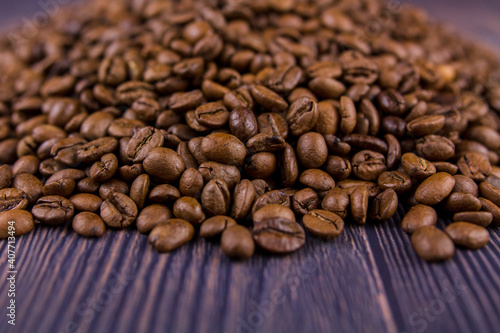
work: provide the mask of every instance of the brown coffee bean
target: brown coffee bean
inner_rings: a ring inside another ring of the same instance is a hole
[[[200,236],[207,238],[212,238],[216,237],[221,236],[226,229],[231,227],[237,225],[237,222],[233,219],[227,216],[217,215],[219,216],[214,216],[210,218],[203,222],[200,228]]]
[[[481,208],[481,203],[478,198],[471,194],[458,192],[455,192],[450,194],[444,202],[444,206],[449,212],[472,211],[479,211]]]
[[[251,137],[255,136],[258,132],[258,123],[254,113],[249,109],[245,107],[235,107],[231,112],[229,116],[229,125],[232,135],[233,135],[243,142],[247,142]]]
[[[416,230],[411,237],[412,244],[417,254],[423,259],[430,262],[437,261],[441,261],[449,259],[454,256],[455,248],[453,242],[447,234],[433,226],[423,226]]]
[[[404,114],[406,110],[406,104],[405,100],[401,94],[401,93],[393,89],[388,89],[390,90],[382,91],[377,97],[377,103],[382,112],[387,113],[393,115],[400,116]]]
[[[86,193],[80,193],[72,196],[69,199],[73,205],[76,211],[86,211],[95,213],[99,212],[102,203],[102,199],[95,195]]]
[[[493,217],[492,225],[496,226],[500,225],[500,207],[499,207],[491,201],[484,198],[478,198],[481,202],[482,206],[482,210],[491,213]]]
[[[100,215],[105,224],[110,227],[115,228],[123,229],[129,227],[136,219],[138,214],[138,210],[137,206],[133,200],[126,195],[122,193],[116,192],[108,196],[102,203],[100,209]]]
[[[388,148],[387,149],[387,169],[391,169],[396,166],[396,164],[400,162],[402,151],[401,146],[399,141],[394,135],[390,134],[386,134],[384,137],[387,143]]]
[[[164,137],[162,133],[158,130],[152,127],[145,127],[135,133],[128,143],[126,150],[126,153],[129,160],[134,163],[138,163],[143,162],[148,155],[155,148],[162,147],[164,143]]]
[[[241,220],[245,218],[250,212],[256,198],[256,193],[255,188],[252,182],[247,179],[243,179],[234,189],[233,200],[230,216],[237,220]]]
[[[317,122],[319,116],[317,103],[313,100],[308,97],[301,97],[292,103],[286,114],[286,120],[290,129],[290,133],[295,136],[300,136],[305,133],[313,129]]]
[[[471,178],[475,181],[482,181],[486,179],[491,173],[491,165],[489,161],[486,157],[479,153],[475,152],[468,152],[458,160],[457,165],[459,169],[462,174]]]
[[[130,188],[130,197],[136,204],[139,210],[143,208],[148,195],[150,184],[150,177],[146,174],[142,174],[137,177],[133,182]]]
[[[427,115],[415,119],[410,121],[406,126],[406,130],[412,135],[418,137],[422,137],[428,135],[435,134],[444,127],[445,123],[445,117],[442,115]]]
[[[280,204],[268,204],[263,206],[257,210],[252,214],[252,217],[254,225],[260,223],[265,220],[271,218],[279,218],[281,217],[295,222],[296,221],[294,212],[288,207],[286,207]]]
[[[300,190],[294,194],[292,204],[293,209],[297,214],[301,214],[303,215],[307,214],[310,210],[318,209],[320,205],[320,200],[317,193],[311,188],[306,188],[301,190]]]
[[[386,189],[375,198],[370,205],[370,209],[369,214],[370,218],[378,221],[382,221],[387,220],[393,217],[397,210],[399,202],[398,197],[396,193],[393,189]]]
[[[2,169],[0,166],[0,172],[4,171],[7,174],[4,177],[8,176],[10,171],[10,175],[17,175],[23,173],[35,174],[39,171],[40,160],[38,157],[31,155],[20,157],[12,167],[11,170]],[[0,188],[2,188],[1,183],[0,179]]]
[[[328,211],[316,209],[309,212],[303,218],[304,227],[312,234],[323,239],[327,240],[331,240],[337,238],[343,231],[344,227],[344,223],[343,219],[334,213]]]
[[[393,189],[397,194],[402,194],[410,190],[412,185],[411,178],[405,172],[399,171],[387,171],[380,174],[377,180],[378,186],[383,190],[389,189]]]
[[[247,158],[244,169],[246,174],[254,178],[266,178],[271,177],[276,170],[277,166],[277,162],[276,157],[274,154],[267,152],[259,152]]]
[[[260,133],[247,140],[246,147],[250,153],[263,152],[275,152],[280,151],[284,149],[286,145],[284,138],[278,135],[267,133]]]
[[[114,117],[111,113],[103,111],[99,111],[101,112],[96,112],[88,116],[82,123],[80,127],[80,132],[86,140],[96,140],[106,136],[109,127],[112,123],[114,121]]]
[[[447,162],[432,162],[432,163],[436,169],[437,172],[444,172],[454,175],[458,172],[458,167],[454,164]]]
[[[260,115],[257,119],[258,127],[260,133],[266,133],[279,135],[285,139],[288,137],[288,133],[289,129],[286,119],[279,113],[272,112],[274,113],[264,113]]]
[[[143,162],[144,170],[153,178],[161,182],[165,182],[177,180],[181,176],[185,169],[185,165],[183,159],[174,151],[168,148],[161,147],[152,149]]]
[[[341,82],[332,78],[322,77],[317,77],[309,81],[308,88],[316,95],[323,98],[328,99],[337,99],[341,97],[344,93],[346,89],[345,85]]]
[[[67,199],[63,197],[55,195],[56,196],[44,196],[37,200],[36,205],[33,206],[31,212],[36,220],[42,223],[50,225],[56,225],[63,224],[70,220],[73,216],[74,212],[74,208],[72,203]]]
[[[196,119],[200,124],[209,128],[220,128],[224,126],[229,120],[230,114],[224,105],[220,102],[211,102],[206,104],[205,104],[198,107],[195,112]]]
[[[365,224],[366,222],[368,208],[369,192],[368,188],[365,186],[359,186],[354,189],[350,196],[351,214],[354,220],[359,224]]]
[[[353,101],[348,97],[342,96],[340,100],[340,109],[339,109],[341,121],[340,122],[340,129],[343,134],[349,134],[353,132],[356,125],[356,108]]]
[[[215,133],[209,135],[202,140],[201,147],[201,152],[209,159],[216,162],[232,165],[242,165],[246,156],[246,149],[244,144],[236,137],[229,134],[219,133]]]
[[[302,173],[299,180],[301,184],[307,187],[310,187],[315,190],[320,191],[329,191],[335,187],[335,182],[332,177],[325,172],[321,170],[317,169],[308,169]]]
[[[205,214],[202,209],[202,207],[199,202],[195,199],[190,197],[181,197],[175,201],[173,208],[174,217],[185,220],[193,225],[197,225],[202,223],[205,219]]]
[[[17,209],[23,210],[26,209],[29,203],[28,200],[28,196],[21,190],[13,188],[5,188],[0,190],[0,212]]]
[[[255,225],[253,232],[253,237],[257,245],[261,248],[269,252],[282,254],[294,252],[301,248],[305,243],[305,233],[302,227],[298,223],[288,219],[280,217],[276,218],[272,218],[266,219]]]
[[[466,248],[475,250],[486,246],[490,239],[489,233],[484,227],[466,222],[456,222],[447,226],[445,231],[448,235],[453,241],[456,245],[466,247]]]
[[[49,183],[48,182],[42,187],[43,195],[47,196],[52,195],[57,195],[65,197],[69,197],[73,192],[76,186],[76,184],[74,180],[70,178],[64,178],[57,181]]]
[[[88,237],[100,237],[104,235],[106,228],[104,223],[101,218],[97,214],[90,212],[83,212],[74,216],[72,223],[72,227],[75,232],[83,236]]]
[[[3,211],[0,212],[0,239],[6,239],[10,237],[17,237],[26,234],[30,232],[34,229],[34,224],[33,217],[31,213],[24,210],[14,209],[15,210]]]
[[[95,193],[99,192],[100,184],[93,180],[93,179],[89,177],[83,179],[77,183],[76,188],[77,191],[83,193]]]
[[[175,187],[171,185],[167,184],[162,184],[153,188],[149,193],[148,200],[154,203],[158,203],[169,204],[174,202],[181,197],[179,190]]]
[[[450,175],[446,173],[436,173],[425,180],[419,185],[415,193],[415,198],[419,203],[427,205],[434,205],[440,202],[446,198],[451,192],[455,184],[455,179]]]
[[[291,201],[291,197],[295,193],[290,193],[286,190],[272,190],[257,197],[252,208],[252,215],[258,210],[263,207],[270,204],[279,204],[290,209],[292,208]]]
[[[148,242],[159,252],[169,252],[174,250],[189,242],[194,237],[194,229],[192,225],[186,221],[181,219],[170,219],[165,222],[163,222],[154,227],[148,238]]]
[[[290,144],[286,144],[284,148],[279,155],[278,160],[278,168],[280,172],[282,185],[285,187],[289,187],[293,186],[296,182],[299,176],[299,168],[298,163],[295,152],[294,148]]]
[[[219,179],[212,179],[207,183],[203,189],[201,196],[201,200],[204,210],[209,216],[220,215],[226,215],[229,211],[231,196],[229,189],[224,181]]]
[[[407,212],[402,221],[401,225],[404,231],[411,234],[421,227],[428,226],[434,226],[437,221],[437,216],[436,212],[432,207],[419,204],[414,206]]]
[[[134,101],[131,108],[136,116],[137,120],[147,122],[155,121],[158,117],[161,111],[161,107],[159,103],[154,99],[147,97],[141,97]],[[109,127],[108,130],[109,133]]]
[[[318,106],[318,116],[315,127],[314,126],[314,131],[319,133],[323,135],[335,135],[338,130],[340,121],[340,117],[339,113],[333,105],[328,101],[322,101],[317,104]]]
[[[236,225],[228,227],[223,231],[221,239],[221,248],[225,255],[232,259],[241,260],[245,260],[251,257],[255,250],[255,244],[252,235],[248,229],[242,226]]]
[[[328,192],[323,199],[321,206],[323,209],[334,213],[344,219],[347,217],[348,211],[347,211],[350,201],[349,195],[345,190],[338,188],[334,188]]]
[[[329,156],[324,166],[325,171],[336,181],[340,181],[348,178],[351,173],[352,169],[350,161],[346,158],[338,156]]]
[[[277,68],[268,78],[266,84],[270,89],[279,93],[286,93],[291,91],[298,85],[302,78],[303,73],[301,68],[297,66],[289,66],[285,65]]]
[[[246,108],[253,109],[254,105],[254,102],[251,94],[246,87],[241,87],[233,91],[229,92],[224,95],[223,101],[227,108],[232,109],[239,108],[237,107],[242,107]]]
[[[113,196],[114,193],[121,193],[127,195],[129,194],[130,190],[130,188],[128,184],[118,179],[114,178],[104,183],[100,186],[99,187],[99,196],[100,196],[102,200],[104,200],[108,199]]]
[[[187,168],[184,172],[181,177],[179,183],[179,190],[182,195],[191,197],[196,198],[200,196],[204,186],[204,182],[202,174],[196,169],[192,168]]]
[[[453,157],[455,153],[455,146],[453,142],[447,138],[437,135],[428,135],[424,137],[417,140],[416,144],[416,148],[419,155],[431,161],[446,161]]]
[[[109,137],[104,137],[90,142],[79,147],[77,151],[77,159],[79,163],[91,163],[96,161],[106,154],[111,153],[116,150],[118,146],[118,142],[115,138]]]
[[[486,227],[492,223],[493,217],[492,213],[485,211],[462,211],[454,214],[453,219],[454,222],[466,222],[478,225],[484,227]]]
[[[469,177],[462,175],[454,175],[455,183],[455,185],[453,189],[453,192],[466,193],[470,194],[476,197],[478,196],[478,187],[476,183]]]
[[[117,157],[113,154],[107,154],[102,156],[100,161],[96,162],[91,166],[90,171],[90,177],[94,180],[98,182],[104,182],[112,178],[115,174],[118,168],[118,161]]]
[[[283,111],[288,107],[288,103],[279,96],[278,94],[262,85],[257,85],[253,87],[250,90],[253,97],[257,103],[267,110],[273,112],[279,112]]]
[[[367,150],[363,150],[354,155],[352,159],[352,165],[353,173],[360,179],[369,181],[376,180],[381,173],[387,170],[385,156],[376,152]]]
[[[35,176],[30,174],[20,174],[15,176],[12,180],[11,186],[25,193],[30,204],[34,204],[39,198],[43,196],[43,185],[41,181]]]
[[[158,204],[153,204],[143,208],[140,212],[137,218],[136,223],[138,231],[142,233],[148,233],[152,230],[158,225],[165,222],[173,217],[172,211],[168,207],[164,205]]]
[[[306,168],[310,169],[313,168],[318,168],[324,164],[328,156],[328,148],[325,141],[324,137],[320,134],[315,132],[310,132],[300,136],[298,141],[296,150],[299,163]]]
[[[0,190],[5,188],[10,185],[12,178],[13,174],[12,170],[10,166],[6,164],[0,166]]]
[[[129,81],[121,84],[117,87],[116,92],[116,98],[122,103],[130,105],[136,100],[142,97],[151,98],[153,99],[157,97],[154,91],[154,86],[144,82],[136,81]]]
[[[405,153],[401,159],[402,165],[407,174],[416,179],[421,180],[426,178],[436,173],[436,169],[432,163],[412,153]]]
[[[227,185],[229,189],[233,189],[240,181],[241,175],[237,167],[230,165],[223,164],[215,162],[208,162],[201,164],[198,170],[202,175],[205,183],[207,183],[212,179],[220,179],[224,181]]]

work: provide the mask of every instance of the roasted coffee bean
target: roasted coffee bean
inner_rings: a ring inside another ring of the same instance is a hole
[[[184,172],[181,177],[179,183],[179,190],[182,195],[191,197],[196,198],[200,196],[204,186],[204,182],[202,174],[196,169],[192,168],[187,168]]]
[[[219,128],[224,126],[229,120],[230,113],[226,108],[221,102],[212,102],[200,106],[196,109],[195,113],[196,119],[200,124],[209,128]]]
[[[284,149],[286,145],[284,138],[279,135],[272,134],[268,133],[260,133],[247,140],[246,147],[250,153],[263,152],[275,152],[280,151]]]
[[[0,167],[0,190],[10,185],[12,179],[13,173],[13,172],[10,166],[6,164],[5,164],[1,166]]]
[[[296,221],[294,213],[291,209],[280,204],[267,204],[253,213],[252,217],[254,225],[259,223],[267,219],[272,218],[278,218],[282,217],[295,222]]]
[[[202,207],[199,202],[195,199],[190,197],[181,197],[174,202],[173,209],[173,213],[175,217],[181,219],[185,220],[194,225],[201,224],[205,219],[205,214],[203,211]]]
[[[437,213],[432,207],[419,204],[410,209],[402,220],[401,225],[404,231],[411,234],[421,227],[428,226],[434,226],[437,221]]]
[[[408,175],[419,180],[424,179],[436,173],[436,169],[433,164],[426,160],[412,153],[406,153],[401,157],[402,166]]]
[[[38,157],[31,155],[20,157],[12,167],[12,170],[8,170],[0,167],[0,172],[5,172],[6,174],[2,177],[8,177],[10,173],[10,175],[17,175],[23,173],[35,174],[39,171],[40,160]],[[2,182],[0,179],[0,188],[2,188],[1,183]],[[6,187],[8,184],[7,185],[2,187]]]
[[[278,94],[262,85],[257,85],[253,87],[250,90],[253,97],[257,103],[267,110],[271,112],[279,112],[283,111],[288,107],[288,103],[282,98]]]
[[[453,241],[456,245],[466,247],[466,248],[475,250],[486,246],[490,239],[489,233],[484,227],[474,224],[466,222],[456,222],[447,226],[445,231],[448,235]]]
[[[186,221],[181,219],[170,219],[157,225],[156,225],[149,235],[148,242],[159,252],[169,252],[174,250],[189,242],[194,237],[194,229],[192,225]]]
[[[353,132],[356,126],[356,108],[353,101],[348,97],[342,96],[340,100],[340,109],[339,109],[341,121],[340,122],[340,129],[343,134],[349,134]]]
[[[133,200],[129,197],[123,193],[115,192],[108,196],[102,203],[100,209],[100,215],[105,224],[110,227],[115,228],[123,229],[129,227],[136,219],[138,214],[138,210],[137,206]]]
[[[458,192],[455,192],[450,194],[444,202],[444,206],[448,212],[472,211],[479,211],[481,208],[481,203],[478,198],[471,194]]]
[[[35,176],[30,174],[19,174],[13,178],[11,186],[25,193],[30,204],[34,204],[39,198],[43,196],[43,185],[41,181]]]
[[[493,218],[492,225],[496,226],[500,225],[500,208],[495,204],[489,200],[488,200],[484,198],[479,198],[480,202],[481,200],[482,208],[480,208],[484,211],[489,212],[492,214]]]
[[[378,95],[376,100],[379,108],[385,113],[393,115],[400,116],[404,114],[406,110],[406,102],[401,93],[393,89],[388,89],[390,90],[383,91]]]
[[[270,204],[278,204],[291,209],[292,205],[291,204],[291,195],[285,190],[272,190],[257,197],[252,208],[252,215],[258,210],[263,207]]]
[[[172,211],[166,206],[161,204],[153,204],[143,208],[137,217],[136,224],[138,231],[142,233],[147,233],[154,229],[158,225],[165,222],[173,217]]]
[[[65,197],[69,197],[73,192],[76,186],[76,184],[74,180],[70,178],[63,178],[57,181],[49,183],[48,182],[43,186],[42,190],[44,196],[53,195],[57,195]]]
[[[31,213],[27,211],[18,209],[6,211],[0,211],[0,239],[6,239],[10,237],[17,237],[28,233],[34,229],[34,224],[33,217]]]
[[[103,111],[99,111],[101,112],[96,112],[90,115],[85,119],[80,127],[80,132],[84,138],[90,141],[98,139],[106,136],[109,127],[112,123],[114,121],[114,117],[111,113]]]
[[[234,165],[238,166],[242,165],[246,156],[246,149],[244,144],[236,137],[229,134],[219,133],[215,133],[209,135],[202,140],[201,145],[201,152],[209,159],[213,161],[225,164]]]
[[[479,153],[475,152],[468,152],[458,160],[457,165],[459,169],[462,174],[471,178],[475,181],[482,181],[486,179],[491,173],[491,165],[489,161],[486,157]]]
[[[341,82],[332,78],[322,77],[317,77],[309,81],[308,88],[316,95],[323,98],[328,99],[337,99],[343,95],[346,89],[345,85]]]
[[[207,183],[203,189],[201,196],[201,202],[205,212],[210,216],[219,215],[226,215],[228,212],[230,206],[231,196],[229,189],[224,181],[219,179],[212,179]]]
[[[70,200],[60,196],[55,195],[53,196],[44,196],[37,200],[36,204],[32,208],[31,212],[36,220],[42,223],[50,225],[57,225],[65,223],[70,220],[73,216],[74,212],[74,207]]]
[[[329,191],[335,187],[335,182],[331,176],[325,172],[321,170],[317,169],[308,169],[301,174],[299,179],[300,183],[315,190],[320,191]]]
[[[254,113],[249,109],[245,107],[236,107],[230,112],[229,119],[229,125],[232,135],[233,135],[243,142],[247,142],[251,137],[255,136],[258,132],[258,125],[257,120]]]
[[[453,222],[467,222],[481,226],[486,227],[492,223],[493,217],[492,213],[485,211],[461,211],[453,215]]]
[[[266,152],[261,152],[253,155],[247,158],[244,169],[246,174],[254,178],[267,178],[271,176],[276,170],[277,166],[277,162],[276,157],[274,154]]]
[[[388,148],[387,149],[387,159],[386,163],[388,169],[392,169],[400,161],[402,152],[401,146],[398,140],[394,135],[390,134],[386,134],[384,137],[387,143]]]
[[[387,220],[393,217],[397,210],[399,201],[396,192],[392,189],[386,189],[377,196],[375,198],[370,205],[369,214],[370,218],[378,221],[382,221]]]
[[[298,163],[295,152],[294,148],[290,144],[286,144],[284,148],[281,152],[278,159],[278,168],[280,172],[282,185],[285,187],[289,187],[293,186],[296,182],[299,176],[299,168]]]
[[[406,126],[407,131],[412,135],[419,137],[434,134],[443,128],[445,124],[445,117],[442,115],[427,115],[415,119],[409,122]]]
[[[435,135],[428,135],[416,141],[416,148],[419,155],[425,158],[430,161],[446,161],[453,157],[455,153],[455,146],[453,142],[447,138],[441,136]]]
[[[447,162],[432,162],[432,163],[436,169],[437,172],[444,172],[454,175],[458,172],[458,167],[454,164]]]
[[[241,175],[237,167],[230,165],[223,164],[211,161],[201,164],[198,170],[202,175],[205,183],[207,183],[212,179],[220,179],[224,181],[227,185],[229,189],[233,189],[240,181]]]
[[[397,194],[402,194],[410,190],[412,185],[411,179],[409,175],[402,171],[387,171],[380,174],[377,180],[378,186],[383,190],[389,189],[393,189]]]
[[[446,260],[454,256],[455,247],[451,238],[447,234],[433,226],[423,226],[416,230],[411,237],[412,244],[417,254],[423,259],[430,262]]]
[[[304,189],[300,190],[294,194],[292,204],[293,210],[298,214],[306,215],[310,211],[319,208],[321,202],[317,193],[313,189],[309,188]]]
[[[336,108],[328,101],[322,101],[317,104],[318,106],[318,116],[315,127],[314,126],[314,131],[319,133],[323,135],[335,135],[338,131],[340,120],[340,115]]]
[[[148,195],[150,184],[150,177],[146,174],[142,174],[135,179],[131,185],[130,190],[130,197],[136,204],[139,210],[143,208]]]
[[[328,211],[316,209],[316,210],[309,211],[307,215],[304,215],[303,219],[304,227],[312,234],[323,239],[327,240],[331,240],[337,238],[343,232],[344,226],[344,222],[342,218],[336,214]]]
[[[204,221],[200,228],[200,236],[207,238],[220,237],[226,229],[231,227],[237,225],[235,220],[227,216],[217,215],[219,216],[214,216]]]
[[[96,162],[91,166],[90,171],[90,177],[94,180],[98,182],[104,182],[112,178],[115,174],[118,168],[119,163],[117,157],[113,154],[107,154],[101,157],[100,161]]]
[[[350,200],[348,193],[344,190],[340,188],[334,188],[328,192],[322,200],[321,207],[326,210],[334,213],[344,219],[348,216],[348,208]]]
[[[88,177],[83,179],[76,184],[76,189],[78,192],[87,193],[96,193],[98,192],[100,188],[100,184],[95,181],[92,178]]]
[[[272,113],[264,113],[260,115],[257,119],[258,127],[260,133],[266,133],[275,134],[279,135],[285,139],[288,137],[289,128],[286,119],[279,113],[274,112]]]
[[[324,168],[325,170],[334,180],[339,181],[346,179],[351,175],[352,169],[350,161],[346,158],[338,156],[329,156],[326,161]]]
[[[168,204],[174,202],[181,197],[179,190],[175,187],[171,185],[167,184],[161,184],[151,189],[149,193],[148,200],[154,203],[159,203]]]
[[[240,87],[233,91],[229,92],[224,95],[223,101],[227,108],[234,109],[240,107],[246,108],[253,109],[254,105],[254,102],[251,94],[246,87]]]
[[[317,103],[313,100],[307,97],[301,97],[292,103],[286,114],[286,120],[290,129],[290,133],[295,136],[300,136],[305,133],[313,129],[317,122],[319,116]],[[273,133],[276,134],[281,134],[279,133]]]
[[[223,231],[221,239],[221,248],[225,255],[232,259],[241,260],[245,260],[251,257],[255,250],[255,244],[252,235],[248,229],[242,226],[238,225],[235,225],[228,227]]]
[[[97,214],[90,212],[82,212],[76,215],[75,215],[72,221],[72,227],[75,232],[83,236],[88,237],[99,237],[103,236],[106,230],[105,224],[101,218]]]
[[[384,155],[373,151],[367,150],[363,150],[354,155],[352,159],[352,165],[353,173],[360,179],[368,181],[372,181],[377,179],[379,175],[387,169],[386,165],[386,161]]]
[[[288,219],[280,217],[275,218],[268,218],[255,225],[253,229],[253,237],[257,245],[261,248],[269,252],[282,254],[294,252],[302,247],[305,243],[305,233],[302,227],[298,223]]]
[[[158,130],[152,127],[145,127],[135,133],[128,143],[126,151],[127,156],[130,161],[134,163],[138,163],[143,162],[148,155],[155,148],[162,147],[164,143],[164,137],[162,133]]]
[[[368,209],[369,191],[366,186],[357,186],[350,195],[351,214],[354,220],[359,224],[365,224],[366,222]]]
[[[446,173],[436,173],[423,181],[418,187],[415,193],[415,198],[419,203],[427,205],[434,205],[440,202],[446,198],[451,192],[455,184],[455,179],[450,175]]]
[[[87,193],[81,193],[71,196],[69,199],[73,205],[76,211],[85,211],[89,212],[98,213],[100,209],[102,203],[102,199],[95,195]]]
[[[289,92],[295,88],[299,83],[302,77],[302,69],[297,66],[288,66],[284,65],[279,67],[269,76],[267,80],[266,85],[274,91],[280,93],[284,93]]]
[[[358,187],[363,186],[367,188],[368,192],[369,198],[373,198],[377,196],[381,191],[381,190],[376,183],[366,181],[356,180],[347,179],[347,180],[340,181],[336,183],[336,186],[342,189],[346,190],[349,195]]]
[[[311,169],[318,168],[324,164],[328,156],[328,148],[325,141],[324,137],[320,134],[315,132],[310,132],[305,134],[301,135],[298,141],[296,150],[299,163],[306,168]]]
[[[91,163],[96,161],[106,154],[114,152],[118,146],[118,142],[115,138],[109,137],[104,137],[90,142],[79,147],[77,151],[77,159],[79,163]]]
[[[185,165],[183,159],[174,151],[168,148],[159,147],[161,148],[153,148],[143,161],[144,170],[153,178],[161,182],[165,182],[177,180],[181,176],[185,169]]]
[[[247,179],[244,179],[234,188],[233,201],[231,209],[231,217],[237,220],[241,220],[245,218],[250,212],[257,195],[255,188],[253,183]]]
[[[476,197],[478,196],[478,187],[476,183],[469,177],[462,175],[454,175],[453,177],[455,180],[455,185],[453,189],[453,192],[465,193],[470,194]]]
[[[100,186],[99,187],[99,195],[103,201],[104,200],[105,200],[111,197],[112,197],[115,192],[124,194],[128,195],[130,193],[130,189],[129,185],[125,182],[115,178],[112,179],[104,183]]]

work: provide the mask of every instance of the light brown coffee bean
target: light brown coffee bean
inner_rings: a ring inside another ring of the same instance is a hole
[[[304,167],[308,169],[319,168],[325,163],[328,156],[328,148],[325,141],[324,137],[320,134],[315,132],[310,132],[305,134],[301,135],[298,141],[296,150],[299,163]]]
[[[99,237],[103,236],[106,230],[105,225],[100,216],[94,213],[90,212],[81,212],[73,217],[72,223],[72,227],[75,232],[83,236],[88,237]]]
[[[447,260],[454,256],[455,247],[450,237],[444,232],[432,226],[424,226],[416,230],[411,237],[412,244],[417,254],[423,259],[430,262]]]
[[[95,195],[87,193],[79,193],[70,197],[69,199],[73,205],[76,211],[86,211],[95,213],[99,212],[102,203],[102,199]]]
[[[401,159],[402,165],[407,174],[416,179],[421,180],[426,178],[436,173],[436,169],[432,163],[412,153],[405,153]]]
[[[70,220],[73,216],[74,212],[74,208],[72,203],[67,199],[63,197],[59,196],[44,196],[37,200],[36,205],[33,206],[31,212],[36,220],[48,225],[57,225],[65,223]]]
[[[295,213],[303,215],[307,214],[310,211],[319,208],[321,202],[316,191],[310,188],[306,188],[301,190],[300,190],[294,194],[292,202],[292,206]]]
[[[453,219],[454,222],[466,222],[478,225],[484,227],[486,227],[492,223],[493,217],[492,213],[487,211],[461,211],[463,212],[458,212],[454,214]]]
[[[219,133],[215,133],[209,135],[202,140],[201,145],[201,151],[206,157],[212,161],[230,165],[235,165],[239,166],[242,165],[246,156],[246,149],[244,144],[235,136],[229,134]]]
[[[277,218],[281,217],[295,222],[296,221],[294,212],[289,208],[279,204],[268,204],[259,209],[252,214],[252,217],[254,224],[257,224],[268,218]]]
[[[446,227],[445,231],[453,241],[456,245],[466,247],[466,248],[475,250],[486,246],[490,239],[489,233],[484,227],[466,222],[454,222]]]
[[[423,181],[418,187],[415,193],[415,198],[419,203],[431,206],[437,204],[446,198],[451,192],[455,184],[455,179],[450,175],[446,173],[436,173]]]
[[[252,235],[248,229],[242,226],[238,225],[235,225],[228,227],[223,231],[221,239],[221,248],[225,255],[232,259],[241,260],[245,260],[251,257],[255,250],[255,244]]]
[[[369,191],[366,186],[357,186],[350,195],[351,214],[354,220],[359,224],[365,224],[366,222],[368,209]]]
[[[0,211],[0,239],[6,239],[10,237],[17,237],[28,233],[34,229],[34,224],[33,217],[31,213],[27,211],[18,209],[13,209],[15,210]]]
[[[147,156],[144,160],[143,163],[144,170],[153,178],[163,182],[173,181],[179,179],[185,169],[185,165],[183,159],[174,151],[168,148],[154,148]]]
[[[221,215],[226,215],[229,211],[231,196],[229,189],[224,181],[219,179],[212,179],[207,183],[203,189],[201,196],[201,202],[205,212],[210,216]]]
[[[202,223],[205,219],[205,214],[203,211],[202,207],[199,202],[195,199],[190,197],[181,197],[175,201],[173,208],[174,217],[185,220],[193,225],[197,225]]]
[[[123,229],[129,227],[136,219],[138,214],[138,210],[137,206],[133,200],[129,197],[123,193],[115,192],[106,198],[102,203],[100,209],[100,215],[105,224],[110,227],[115,228]]]
[[[140,212],[137,218],[136,223],[138,231],[142,233],[148,233],[158,225],[174,217],[173,216],[172,212],[167,206],[160,204],[153,204],[143,208]]]
[[[159,252],[170,252],[188,243],[194,237],[194,229],[192,225],[186,221],[181,219],[170,219],[165,222],[158,224],[151,232],[148,238],[148,242]]]
[[[218,215],[210,218],[203,222],[200,228],[200,236],[206,238],[211,238],[221,236],[224,231],[228,228],[237,225],[237,222],[233,219],[227,216]]]
[[[316,210],[309,211],[307,215],[304,215],[303,219],[304,227],[312,234],[323,239],[327,240],[331,240],[337,238],[343,232],[344,226],[344,222],[342,218],[334,213],[327,211],[318,209]]]
[[[284,218],[281,217],[277,218],[272,218],[266,219],[255,225],[252,233],[256,244],[262,249],[272,253],[284,254],[296,251],[302,247],[305,243],[305,233],[302,227],[297,222]]]
[[[398,197],[395,191],[391,189],[386,189],[375,198],[370,205],[370,209],[369,214],[370,218],[378,221],[382,221],[387,220],[393,217],[397,210],[399,202]]]
[[[419,204],[412,207],[406,214],[402,220],[401,225],[404,231],[410,234],[414,232],[418,229],[425,226],[434,226],[437,221],[437,214],[433,207]]]

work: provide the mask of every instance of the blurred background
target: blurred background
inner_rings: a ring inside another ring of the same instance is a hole
[[[498,20],[500,13],[500,1],[496,0],[391,0],[387,0],[391,2],[399,1],[403,4],[413,4],[427,9],[431,16],[449,23],[456,27],[462,35],[472,38],[480,40],[495,47],[500,54],[500,20]],[[74,2],[76,0],[0,0],[0,30],[7,31],[23,23],[23,20],[30,20],[35,13],[39,12],[55,3],[60,4]]]

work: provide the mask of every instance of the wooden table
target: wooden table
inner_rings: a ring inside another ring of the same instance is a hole
[[[459,250],[451,261],[441,264],[427,264],[416,256],[406,235],[398,225],[403,212],[401,207],[393,221],[362,227],[348,226],[340,239],[326,243],[310,236],[304,249],[290,256],[274,257],[259,254],[247,262],[235,263],[223,256],[217,244],[198,239],[174,253],[159,255],[147,243],[147,237],[133,230],[109,231],[102,239],[82,239],[66,227],[55,228],[39,227],[31,234],[16,239],[16,297],[17,315],[15,328],[7,324],[7,243],[0,242],[0,332],[274,332],[498,332],[500,325],[500,231],[490,229],[491,243],[480,251]],[[462,29],[498,45],[500,8],[497,1],[489,0],[476,1],[474,5],[465,1],[421,1],[412,2],[427,6],[435,16],[454,20]],[[25,10],[28,14],[39,10],[35,0],[31,0],[32,6]],[[16,3],[0,0],[0,5],[8,4],[15,7]],[[3,22],[6,11],[1,11],[0,18]]]

